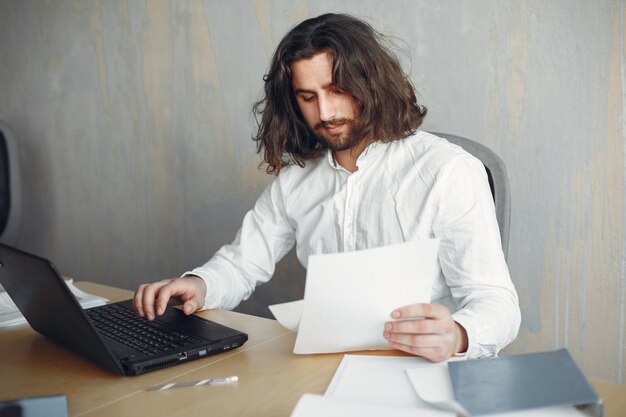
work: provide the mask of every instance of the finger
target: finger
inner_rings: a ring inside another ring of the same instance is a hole
[[[192,298],[184,303],[183,306],[183,312],[188,315],[189,315],[195,312],[199,307],[200,303],[198,303],[196,299]]]
[[[442,334],[454,332],[454,325],[451,320],[435,319],[417,319],[413,320],[407,320],[393,321],[385,323],[384,330],[387,332],[414,334]]]
[[[193,313],[202,307],[204,304],[206,293],[206,285],[200,277],[194,276],[180,278],[189,283],[189,291],[182,295],[181,298],[183,302],[183,312],[188,315]]]
[[[447,307],[439,304],[419,303],[398,308],[392,312],[391,316],[395,319],[422,317],[436,319],[445,318],[451,315]]]
[[[137,288],[134,294],[133,299],[132,306],[133,308],[136,312],[138,316],[142,317],[146,316],[145,315],[142,305],[143,301],[143,294],[144,290],[147,285],[148,284],[142,284],[137,287]]]
[[[154,307],[156,297],[161,288],[172,280],[163,280],[156,283],[150,284],[144,287],[143,292],[142,302],[142,306],[145,316],[149,320],[153,320],[155,316]]]
[[[440,347],[428,347],[424,348],[411,346],[398,343],[390,342],[390,346],[394,348],[408,353],[414,355],[418,356],[423,357],[433,362],[440,362],[448,359],[452,356],[444,348]]]
[[[156,295],[155,304],[154,302],[155,308],[155,312],[157,316],[161,315],[165,312],[166,308],[169,303],[172,294],[171,289],[172,284],[170,283],[165,285],[161,288]]]
[[[162,315],[165,311],[168,304],[176,305],[181,303],[176,298],[185,299],[191,297],[188,295],[189,287],[183,279],[175,279],[170,281],[162,287],[161,287],[156,296],[155,305],[157,315]]]
[[[420,349],[429,348],[436,348],[449,345],[453,343],[453,338],[439,335],[428,334],[426,335],[404,334],[398,333],[389,333],[385,332],[384,337],[391,343],[393,343]]]
[[[183,308],[183,312],[188,315],[193,313],[199,309],[204,305],[204,293],[199,288],[195,287],[194,288],[193,294],[192,294],[184,299]]]

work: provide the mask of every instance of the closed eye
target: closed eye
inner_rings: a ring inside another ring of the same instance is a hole
[[[311,102],[315,100],[315,95],[310,95],[300,94],[298,97],[305,102]]]

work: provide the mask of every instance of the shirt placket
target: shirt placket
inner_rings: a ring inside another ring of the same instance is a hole
[[[348,177],[346,189],[346,198],[344,214],[343,234],[344,236],[344,252],[352,251],[356,250],[356,217],[357,209],[356,204],[358,196],[358,182],[355,174],[353,174]]]

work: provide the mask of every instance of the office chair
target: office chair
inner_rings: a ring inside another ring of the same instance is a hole
[[[13,134],[6,124],[0,120],[0,242],[13,246],[17,244],[20,225],[21,209],[21,198],[20,175],[17,147]]]
[[[434,134],[445,139],[454,144],[458,145],[481,161],[485,167],[495,206],[497,221],[499,226],[501,238],[502,248],[506,259],[508,254],[508,250],[510,219],[511,204],[510,189],[506,167],[503,161],[494,151],[479,143],[469,139],[459,136],[445,133],[431,132]]]

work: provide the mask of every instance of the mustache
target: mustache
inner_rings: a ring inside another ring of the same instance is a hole
[[[320,129],[326,128],[331,126],[335,126],[345,124],[349,124],[353,123],[353,119],[345,118],[334,118],[327,121],[322,121],[316,124],[314,128],[317,130]]]

